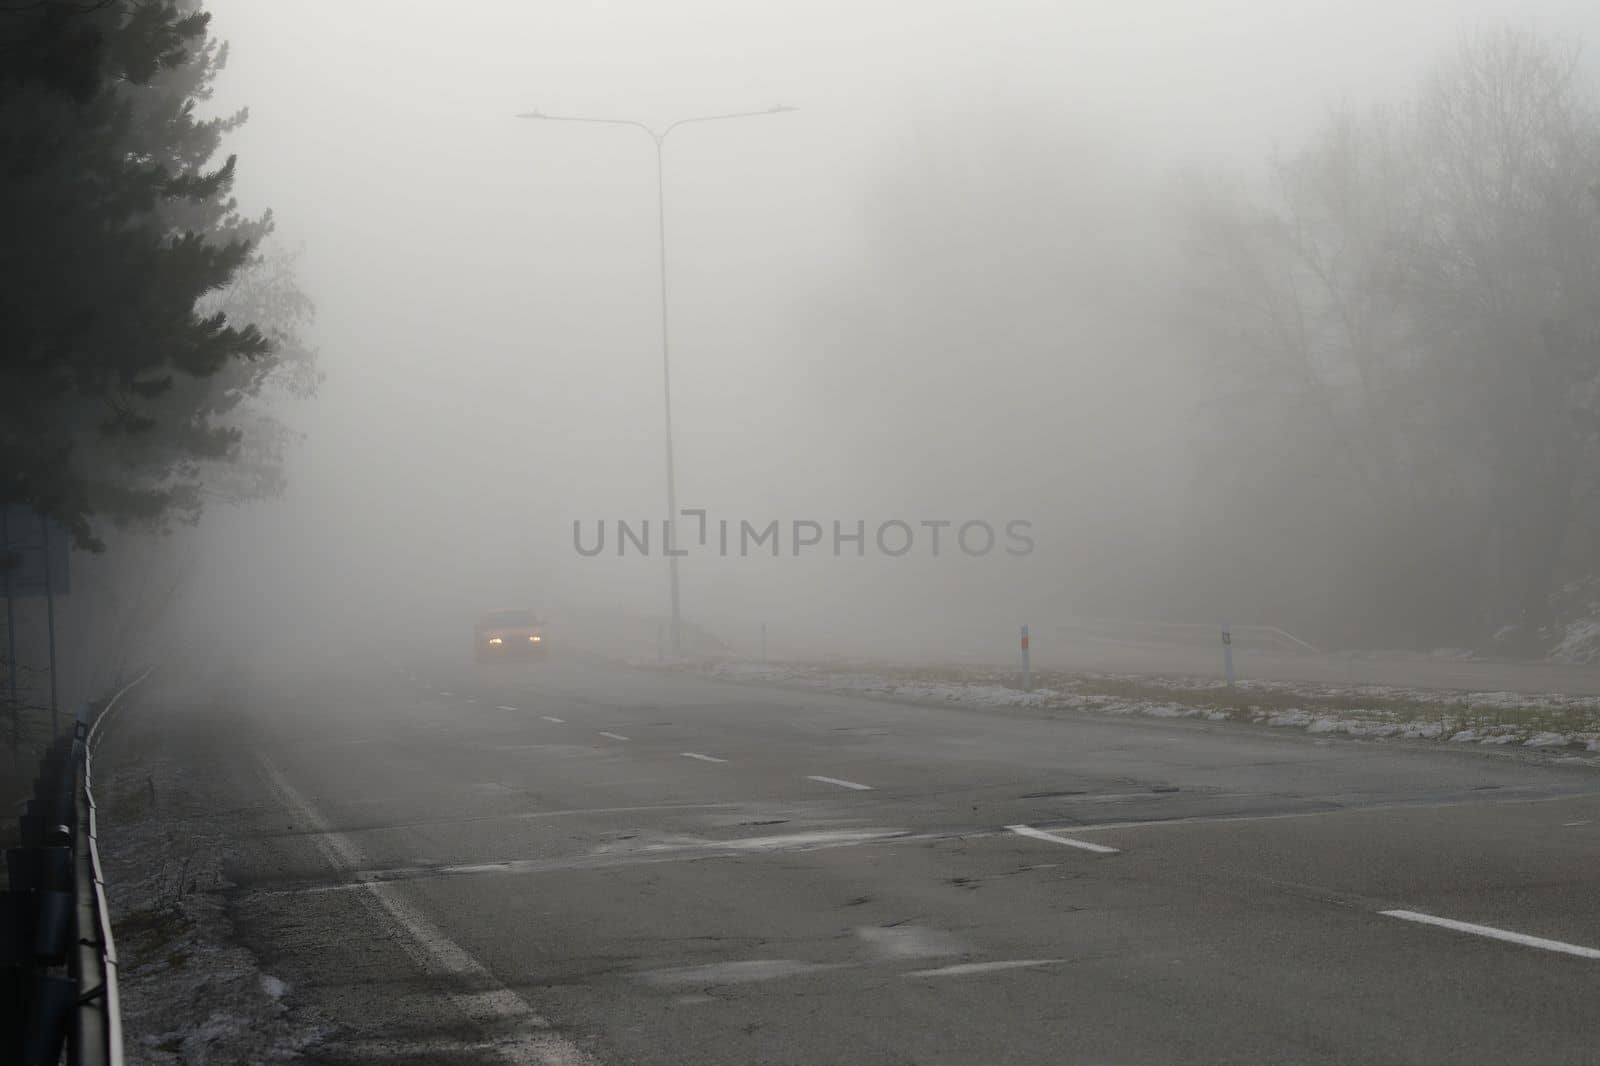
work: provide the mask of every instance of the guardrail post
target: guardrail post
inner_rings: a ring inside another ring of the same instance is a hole
[[[53,1066],[57,1063],[76,996],[77,983],[69,977],[49,972],[66,962],[73,906],[70,846],[75,819],[71,801],[72,748],[61,737],[47,748],[27,815],[22,816],[23,845],[4,852],[10,887],[0,914],[7,922],[0,959],[7,978],[1,983],[10,998],[11,1011],[4,1032],[5,1048],[17,1062]]]
[[[34,978],[28,997],[28,1015],[24,1023],[19,1060],[24,1066],[56,1066],[64,1043],[69,1019],[76,996],[76,983],[67,977],[43,975]]]
[[[1020,637],[1021,649],[1022,683],[1024,692],[1031,692],[1031,672],[1029,628],[1027,624],[1022,624]]]
[[[1233,687],[1235,683],[1235,675],[1233,661],[1232,639],[1231,626],[1227,623],[1223,623],[1221,630],[1225,680],[1228,687]]]

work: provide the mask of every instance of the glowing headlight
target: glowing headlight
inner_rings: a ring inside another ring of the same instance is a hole
[[[491,645],[499,645],[503,644],[502,638],[498,637],[492,637],[487,641]]]
[[[530,642],[537,643],[541,642],[542,639],[540,635],[530,635],[528,639]]]

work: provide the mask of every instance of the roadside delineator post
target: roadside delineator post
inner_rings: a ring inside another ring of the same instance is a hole
[[[1027,624],[1022,624],[1021,629],[1021,655],[1023,688],[1025,692],[1031,692],[1031,674],[1029,628]]]
[[[1233,687],[1235,683],[1235,674],[1233,662],[1231,626],[1227,623],[1223,623],[1221,630],[1221,635],[1223,651],[1223,659],[1225,679],[1228,687]]]

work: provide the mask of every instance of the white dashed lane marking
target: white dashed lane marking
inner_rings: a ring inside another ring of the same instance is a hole
[[[822,783],[829,784],[849,789],[862,791],[873,790],[873,786],[820,775],[807,775],[805,779]]]
[[[1553,940],[1477,924],[1459,921],[1407,910],[1387,910],[1378,912],[1385,916],[1471,934],[1515,944],[1591,959],[1600,959],[1600,949]]]
[[[1024,836],[1097,853],[1108,854],[1118,853],[1119,849],[1086,841],[1061,836],[1025,825],[1012,825],[1005,827],[1011,832]]]
[[[729,760],[712,756],[694,752],[684,752],[679,754],[683,757],[713,763],[725,763]]]
[[[964,976],[1013,969],[1049,965],[1066,961],[1062,959],[1023,959],[976,963],[957,964],[944,967],[908,972],[900,976],[908,978],[922,978]]]
[[[543,715],[542,718],[549,722],[560,724],[564,723],[565,720],[560,718],[546,715]]]
[[[665,986],[687,986],[720,985],[764,981],[799,976],[807,976],[823,971],[839,969],[849,965],[840,963],[826,964],[787,959],[756,959],[644,972],[633,975],[650,984]]]
[[[613,732],[603,731],[599,731],[599,735],[618,741],[626,741],[630,739],[626,736],[622,735]]]
[[[496,709],[507,712],[514,712],[518,709],[512,706],[502,705],[498,705]]]

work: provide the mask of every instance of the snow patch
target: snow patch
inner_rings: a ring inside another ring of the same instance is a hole
[[[1246,680],[1230,687],[1215,679],[1149,677],[1140,675],[1050,675],[1051,684],[1027,693],[1021,690],[1017,671],[992,668],[852,663],[703,662],[670,665],[725,678],[841,693],[983,708],[1016,708],[1175,719],[1192,717],[1214,722],[1242,719],[1276,728],[1302,729],[1311,734],[1378,740],[1391,738],[1499,745],[1515,744],[1533,749],[1582,748],[1600,753],[1600,699],[1557,694],[1535,695],[1504,692],[1449,692],[1393,686],[1355,686]],[[1143,690],[1167,690],[1182,697],[1171,699],[1112,695],[1110,683],[1122,683]],[[1283,706],[1285,695],[1316,701],[1310,706]],[[1570,732],[1548,728],[1564,718],[1580,729]],[[1261,706],[1241,705],[1239,697],[1260,693]],[[1405,712],[1408,705],[1433,711],[1415,717]]]
[[[285,1001],[287,983],[262,972],[254,955],[236,943],[225,897],[232,886],[222,874],[231,831],[217,816],[203,774],[129,732],[95,759],[100,850],[107,877],[111,915],[118,950],[125,1048],[129,1065],[222,1062],[275,1062],[292,1060],[324,1035],[320,1028],[292,1015]]]

